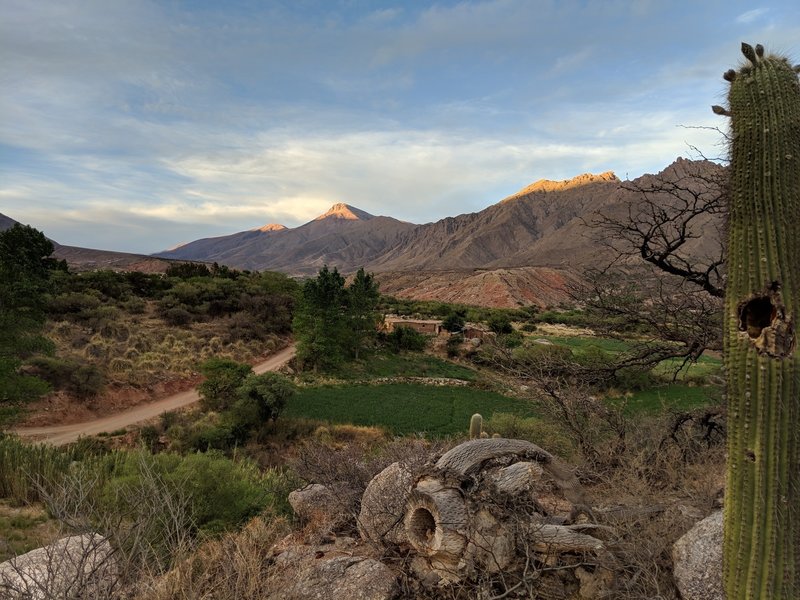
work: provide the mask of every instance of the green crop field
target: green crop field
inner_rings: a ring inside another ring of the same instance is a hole
[[[596,348],[613,355],[621,353],[631,348],[632,342],[611,338],[579,336],[542,336],[555,344],[569,347],[575,355],[579,355],[591,348]],[[688,377],[701,378],[719,372],[722,363],[720,357],[704,354],[695,363],[684,366],[677,380]],[[676,369],[683,367],[683,359],[666,359],[653,369],[653,373],[660,376],[672,377]]]
[[[380,385],[323,386],[302,389],[287,405],[284,415],[290,417],[302,417],[332,422],[383,426],[398,435],[421,433],[436,435],[448,435],[464,433],[468,430],[470,416],[477,411],[487,419],[495,412],[511,413],[523,416],[534,416],[532,406],[524,401],[514,399],[495,393],[467,387],[432,386],[412,384],[384,384]]]
[[[692,409],[718,402],[721,396],[721,389],[716,386],[692,386],[681,382],[655,387],[633,393],[630,397],[624,399],[625,405],[625,412],[629,414],[656,413],[666,410],[672,410],[679,411]]]
[[[386,377],[429,377],[458,379],[472,382],[477,376],[476,372],[471,369],[431,355],[419,353],[394,354],[386,352],[377,352],[365,355],[362,359],[350,362],[336,370],[329,373],[343,379],[370,379]]]

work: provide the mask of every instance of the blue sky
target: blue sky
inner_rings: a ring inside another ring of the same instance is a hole
[[[148,253],[201,237],[231,233],[275,222],[297,227],[338,202],[417,223],[482,209],[538,179],[565,179],[584,172],[615,171],[622,179],[660,170],[679,156],[692,156],[689,143],[710,156],[724,155],[717,132],[681,126],[724,127],[724,119],[711,114],[710,104],[724,104],[723,71],[739,63],[739,42],[763,43],[769,50],[787,52],[800,63],[800,3],[719,1],[582,1],[492,0],[471,2],[279,1],[0,0],[0,212],[39,228],[64,244]]]

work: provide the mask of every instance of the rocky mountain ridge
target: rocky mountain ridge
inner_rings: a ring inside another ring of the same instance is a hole
[[[719,172],[722,167],[707,161],[692,161],[680,158],[656,175],[645,175],[632,181],[621,181],[614,173],[586,174],[562,181],[540,180],[478,212],[449,217],[421,226],[385,216],[378,216],[341,202],[308,223],[294,228],[271,224],[226,236],[196,240],[149,257],[59,246],[55,255],[66,259],[75,268],[106,268],[163,271],[170,260],[216,262],[240,269],[280,271],[295,276],[311,276],[326,264],[348,274],[362,267],[377,274],[384,293],[405,297],[508,307],[530,304],[550,306],[569,299],[565,288],[574,283],[586,268],[608,262],[613,255],[592,223],[598,212],[624,219],[630,207],[641,201],[641,190],[660,181],[683,182]],[[689,239],[683,249],[687,255],[702,255],[712,246],[721,228],[721,218],[704,215],[697,222],[702,234]],[[5,221],[15,222],[0,214],[0,230]]]

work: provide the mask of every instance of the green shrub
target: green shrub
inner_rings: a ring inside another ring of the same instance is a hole
[[[231,407],[237,398],[237,390],[244,382],[248,375],[253,372],[249,365],[238,363],[230,359],[212,358],[203,363],[200,367],[200,372],[207,378],[198,388],[201,399],[201,407],[205,410],[213,410],[220,411]]]
[[[502,334],[508,334],[512,333],[513,329],[510,318],[504,314],[499,314],[491,316],[488,322],[490,330],[499,335]]]
[[[547,374],[554,375],[561,373],[567,364],[573,361],[573,354],[571,349],[565,346],[554,344],[543,344],[534,342],[526,345],[515,348],[512,352],[512,359],[522,368]]]
[[[97,296],[90,293],[78,292],[69,292],[52,297],[48,303],[48,312],[51,316],[68,315],[76,315],[84,311],[96,308],[101,305],[101,301]]]
[[[180,306],[169,308],[163,312],[163,318],[169,325],[178,326],[185,326],[192,322],[194,316],[187,310]]]
[[[466,319],[466,310],[462,309],[458,309],[451,312],[445,316],[442,322],[442,327],[448,332],[455,333],[462,331],[465,325]]]
[[[49,383],[53,388],[70,392],[81,397],[88,397],[96,395],[105,387],[105,377],[103,373],[96,365],[80,363],[74,360],[47,356],[38,356],[29,361],[37,376]]]
[[[429,337],[420,332],[408,327],[396,327],[390,333],[385,336],[386,344],[393,352],[398,353],[405,351],[416,352],[420,352],[424,350],[429,341]]]
[[[522,333],[517,331],[513,331],[506,334],[498,335],[497,340],[500,345],[507,348],[516,348],[522,345],[524,341],[524,337]]]
[[[146,313],[147,302],[141,298],[134,296],[122,303],[122,308],[130,314],[137,315]]]
[[[252,414],[254,409],[258,419],[258,423],[275,420],[284,408],[287,402],[296,392],[295,387],[288,378],[278,373],[269,372],[259,375],[251,374],[246,377],[240,387],[236,389],[237,401],[232,412],[242,414]]]
[[[173,277],[185,279],[189,279],[195,277],[211,276],[211,270],[205,264],[197,263],[181,263],[179,264],[171,265],[166,269],[166,277]]]
[[[451,358],[459,357],[460,351],[461,346],[464,341],[463,335],[459,334],[452,334],[448,339],[446,344],[446,348],[447,356]]]

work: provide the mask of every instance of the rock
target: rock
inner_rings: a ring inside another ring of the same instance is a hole
[[[396,596],[397,588],[397,577],[388,567],[375,559],[358,556],[342,555],[332,556],[320,549],[315,550],[304,547],[287,550],[281,557],[286,556],[286,560],[275,562],[280,571],[276,575],[275,593],[270,595],[271,600],[337,600],[345,598],[349,600],[390,600]]]
[[[107,597],[115,582],[117,570],[112,548],[108,541],[100,535],[91,533],[63,538],[47,546],[36,549],[0,564],[0,597],[10,600],[49,600],[53,598],[72,600]]]
[[[723,512],[719,510],[699,522],[676,542],[673,547],[674,576],[679,592],[684,600],[725,600],[722,569],[723,525]]]
[[[334,494],[329,488],[321,484],[312,484],[292,492],[288,496],[288,500],[293,510],[298,517],[307,521],[326,515],[332,510],[336,503]]]
[[[410,492],[413,481],[412,473],[398,461],[391,464],[373,478],[368,485],[362,497],[361,509],[358,520],[358,530],[364,540],[376,542],[385,541],[398,544],[404,542],[406,538],[403,523],[406,502]]]

